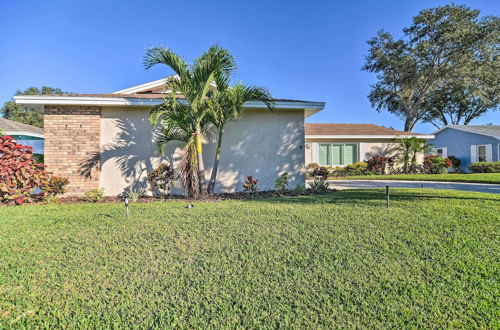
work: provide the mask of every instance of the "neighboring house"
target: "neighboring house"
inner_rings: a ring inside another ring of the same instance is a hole
[[[27,95],[14,97],[17,103],[44,107],[45,151],[45,162],[47,169],[57,175],[68,177],[70,181],[68,195],[80,195],[92,189],[105,188],[105,195],[117,195],[129,187],[145,187],[145,176],[162,160],[154,144],[154,133],[149,122],[149,113],[152,107],[163,102],[164,79],[136,86],[110,94]],[[276,178],[283,172],[289,172],[293,184],[304,184],[304,119],[324,108],[324,102],[316,102],[276,99],[274,112],[270,112],[262,102],[249,102],[245,104],[245,110],[241,119],[226,125],[222,146],[222,154],[216,191],[229,192],[241,190],[247,174],[259,179],[259,189],[272,189]],[[204,155],[207,179],[210,175],[215,149],[215,139],[212,133],[205,142]],[[166,158],[177,167],[180,161],[182,143],[173,142],[166,152]]]
[[[374,156],[389,156],[389,151],[393,144],[394,139],[405,136],[426,139],[430,139],[435,136],[410,132],[405,132],[371,124],[349,124],[319,123],[317,124],[305,124],[305,128],[306,154],[305,158],[306,164],[312,162],[317,163],[322,166],[343,166],[360,161],[365,161]]]
[[[461,160],[461,168],[464,172],[468,171],[468,166],[471,162],[496,161],[500,161],[500,125],[448,125],[434,132],[435,138],[430,141],[434,146],[437,153],[443,157],[454,156]]]
[[[35,154],[44,154],[44,129],[37,127],[14,121],[0,117],[0,130],[4,135],[8,135],[15,139],[19,144],[26,145],[33,147]]]

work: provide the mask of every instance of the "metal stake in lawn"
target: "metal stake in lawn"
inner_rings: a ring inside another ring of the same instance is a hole
[[[390,199],[390,195],[389,186],[386,186],[386,196],[387,200],[386,203],[386,207],[389,208]]]
[[[128,219],[129,216],[129,200],[127,196],[125,199],[126,215]]]

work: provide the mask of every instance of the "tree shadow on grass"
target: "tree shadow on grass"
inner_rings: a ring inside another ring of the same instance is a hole
[[[254,201],[273,203],[304,204],[327,204],[331,203],[338,204],[363,204],[368,202],[379,201],[385,203],[386,199],[385,189],[366,189],[364,190],[350,190],[336,191],[321,195],[302,196],[264,199],[254,199]],[[392,188],[390,192],[390,202],[405,201],[458,200],[496,201],[500,203],[500,196],[484,197],[467,196],[459,195],[453,195],[433,194],[428,191],[416,192]],[[469,194],[469,192],[462,192],[465,194]]]

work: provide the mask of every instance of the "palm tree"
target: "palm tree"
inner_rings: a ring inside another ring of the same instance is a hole
[[[168,133],[180,127],[176,123],[162,120],[164,117],[168,117],[167,113],[173,111],[177,113],[182,112],[182,118],[189,121],[194,139],[194,146],[190,146],[190,150],[195,152],[196,159],[199,193],[205,194],[205,172],[202,151],[202,130],[205,117],[210,110],[208,103],[218,81],[227,81],[235,68],[235,61],[230,52],[215,45],[203,54],[189,66],[186,61],[169,49],[158,47],[147,50],[144,59],[144,67],[148,69],[158,64],[165,64],[177,74],[166,79],[166,84],[171,91],[168,95],[164,104],[160,107],[153,108],[151,119],[152,125],[162,125]],[[177,100],[178,94],[182,94],[183,100]],[[169,134],[165,134],[165,139],[170,138]]]
[[[261,101],[265,103],[269,110],[273,110],[274,103],[271,96],[270,92],[264,88],[244,85],[239,83],[232,87],[228,87],[227,81],[222,81],[217,85],[217,89],[210,102],[212,110],[209,117],[209,121],[216,127],[218,132],[217,145],[214,162],[208,188],[208,194],[213,194],[216,180],[221,153],[221,148],[224,126],[231,121],[237,120],[241,116],[244,103],[251,100]]]
[[[416,170],[417,162],[417,157],[419,153],[427,153],[430,151],[431,145],[426,144],[426,140],[413,137],[399,137],[393,141],[394,145],[389,149],[389,153],[394,154],[394,156],[398,162],[403,164],[403,171],[406,173]]]

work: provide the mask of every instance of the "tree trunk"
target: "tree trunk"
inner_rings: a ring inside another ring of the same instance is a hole
[[[412,119],[408,117],[405,119],[404,130],[406,132],[411,132],[414,127],[415,123],[416,122]]]
[[[215,186],[218,169],[219,162],[221,153],[221,145],[223,133],[223,127],[220,127],[219,130],[218,134],[217,147],[213,166],[210,181],[208,187],[208,194],[212,196],[214,189]]]
[[[195,135],[196,151],[197,156],[198,176],[199,191],[200,195],[205,195],[206,193],[206,184],[204,168],[203,157],[202,152],[202,148],[200,128],[197,128]]]

